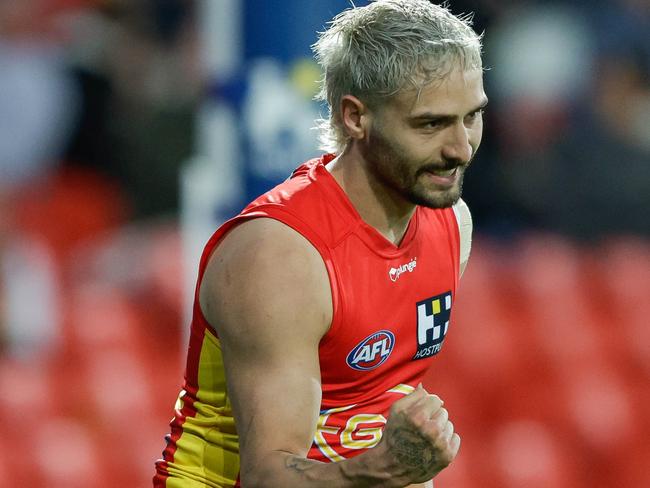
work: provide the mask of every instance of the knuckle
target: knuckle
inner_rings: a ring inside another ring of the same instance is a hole
[[[420,389],[416,390],[412,393],[411,394],[416,401],[417,402],[418,402],[427,397],[427,393],[423,390],[418,390]]]
[[[421,388],[422,389],[416,389],[414,392],[417,396],[421,398],[425,398],[429,396],[429,394],[425,389]]]
[[[426,423],[428,419],[425,412],[423,410],[419,409],[420,410],[415,411],[410,417],[411,422],[417,426],[421,426]]]
[[[437,395],[433,394],[429,394],[428,396],[428,400],[434,404],[441,406],[444,405],[444,401]]]
[[[449,422],[447,417],[443,414],[441,414],[436,416],[436,417],[432,419],[434,423],[440,431],[441,433],[445,431],[448,427],[447,426]]]
[[[453,447],[454,445],[457,452],[461,442],[461,439],[459,435],[455,433],[452,436],[451,444]]]
[[[439,414],[441,418],[445,421],[447,421],[449,417],[449,414],[447,410],[444,407],[439,410]]]
[[[452,446],[451,442],[448,440],[443,443],[444,448],[442,446],[440,453],[440,457],[441,461],[447,464],[451,463],[451,462],[455,457],[455,451]]]

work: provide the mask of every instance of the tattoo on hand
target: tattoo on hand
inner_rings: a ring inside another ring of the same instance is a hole
[[[437,460],[435,454],[435,449],[428,440],[418,433],[403,427],[399,427],[394,432],[389,441],[389,443],[398,461],[411,468],[420,468],[423,473],[427,473],[436,466]]]

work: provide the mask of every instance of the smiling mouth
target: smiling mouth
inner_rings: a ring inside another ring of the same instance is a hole
[[[445,169],[427,170],[422,173],[431,182],[437,186],[443,188],[450,188],[456,184],[459,178],[460,173],[459,167],[455,167],[451,169]]]
[[[429,164],[422,167],[418,171],[419,174],[426,174],[435,176],[446,177],[452,177],[465,167],[465,164],[445,164],[443,163],[438,165],[434,164]]]
[[[458,167],[456,167],[451,169],[445,170],[435,170],[427,171],[427,172],[432,174],[433,175],[443,177],[450,177],[454,176],[457,171]]]

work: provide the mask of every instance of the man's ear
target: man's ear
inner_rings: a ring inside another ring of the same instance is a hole
[[[359,140],[364,138],[367,134],[370,126],[370,115],[368,107],[360,100],[356,97],[352,95],[344,95],[341,100],[341,111],[342,123],[345,128],[347,134],[350,138]]]

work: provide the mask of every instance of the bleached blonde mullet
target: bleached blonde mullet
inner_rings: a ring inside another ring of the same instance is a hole
[[[344,130],[339,112],[342,96],[352,94],[373,108],[382,100],[392,96],[409,84],[415,89],[420,89],[431,81],[442,78],[456,66],[466,70],[482,67],[481,54],[481,37],[471,28],[471,16],[454,16],[446,6],[435,5],[426,0],[378,0],[366,6],[350,8],[337,15],[312,47],[323,72],[318,100],[327,102],[330,117],[317,121],[320,132],[321,149],[338,154],[343,150],[349,139]]]

